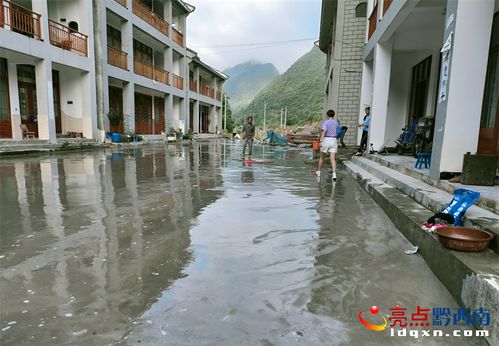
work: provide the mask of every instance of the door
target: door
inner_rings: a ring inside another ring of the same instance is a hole
[[[12,138],[12,130],[10,110],[10,102],[8,80],[7,63],[7,59],[0,58],[0,138]]]
[[[124,133],[123,107],[123,90],[120,88],[109,86],[109,106],[110,110],[122,115],[121,122],[117,125],[110,125],[110,132],[115,132]]]
[[[205,106],[202,106],[201,115],[201,133],[208,133],[209,131],[209,123],[210,125],[209,116],[209,108]]]
[[[154,116],[155,114],[154,123],[154,134],[161,134],[162,131],[165,132],[165,102],[164,98],[158,97],[154,97]]]
[[[18,82],[19,92],[20,111],[21,119],[21,123],[26,125],[29,131],[35,132],[35,136],[38,137],[37,112],[36,84],[25,82]]]
[[[53,90],[53,95],[54,111],[55,119],[56,133],[62,133],[61,114],[60,94],[59,73],[58,71],[53,70],[52,72]]]
[[[414,120],[426,115],[428,92],[431,69],[431,55],[413,67],[412,71],[411,88],[409,110],[409,114],[408,125],[410,126]]]
[[[497,168],[499,168],[499,32],[499,11],[494,17],[488,62],[481,120],[481,126],[479,134],[478,149],[478,154],[493,155],[498,155]]]
[[[135,94],[135,132],[138,134],[152,134],[152,96],[136,93]]]

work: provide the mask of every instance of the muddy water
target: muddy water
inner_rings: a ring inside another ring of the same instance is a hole
[[[423,338],[418,340],[390,336],[388,331],[378,332],[367,330],[358,321],[358,312],[376,304],[386,316],[395,304],[407,307],[408,315],[419,305],[430,307],[455,307],[456,303],[418,255],[408,256],[402,253],[410,245],[393,226],[378,206],[342,171],[336,184],[324,176],[318,183],[302,160],[311,154],[295,150],[256,147],[254,157],[274,163],[247,165],[236,160],[241,149],[233,144],[212,142],[185,146],[155,146],[117,151],[98,151],[31,158],[3,159],[0,163],[1,192],[0,295],[0,341],[2,345],[38,344],[43,345],[75,344],[82,345],[131,344],[168,345],[311,345],[482,344],[481,340],[466,338]]]

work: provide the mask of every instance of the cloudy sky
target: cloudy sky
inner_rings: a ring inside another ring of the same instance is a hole
[[[187,2],[195,6],[196,10],[187,17],[187,43],[190,48],[198,52],[202,60],[216,68],[222,70],[233,65],[250,60],[273,63],[281,74],[302,55],[312,48],[314,40],[318,39],[320,18],[321,0],[187,0]],[[292,40],[296,42],[282,42]]]

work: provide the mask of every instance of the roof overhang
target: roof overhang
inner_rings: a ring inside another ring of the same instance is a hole
[[[176,3],[185,11],[186,15],[190,14],[191,13],[195,10],[195,7],[192,5],[182,0],[175,0]]]
[[[328,53],[328,47],[332,40],[332,36],[333,34],[332,29],[332,25],[336,18],[338,0],[322,0],[322,2],[320,28],[319,43],[319,47],[324,53]]]
[[[207,70],[222,79],[225,80],[229,79],[228,75],[210,66],[203,62],[202,62],[197,53],[193,50],[189,48],[187,48],[187,54],[188,56],[191,60],[191,62],[196,64]]]

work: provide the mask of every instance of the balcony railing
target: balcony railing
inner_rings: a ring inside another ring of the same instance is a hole
[[[122,5],[122,6],[126,8],[126,0],[114,0],[117,2]]]
[[[377,17],[378,7],[376,4],[370,17],[369,18],[368,38],[368,39],[371,37],[375,30],[376,28],[378,15]]]
[[[59,47],[66,50],[76,51],[86,56],[88,55],[87,40],[87,36],[83,34],[73,30],[59,23],[49,20],[49,33],[50,43],[55,46]]]
[[[197,81],[195,80],[189,80],[189,89],[192,91],[197,93],[198,92],[197,85]]]
[[[175,74],[173,74],[173,86],[179,89],[183,89],[183,78]]]
[[[216,94],[216,100],[221,101],[222,95],[223,94],[219,91],[217,91]]]
[[[41,40],[40,19],[41,15],[5,0],[0,0],[0,27],[7,28],[11,30],[36,39]]]
[[[168,27],[169,27],[168,23],[151,10],[139,0],[133,0],[133,13],[167,36],[168,36]]]
[[[162,83],[168,85],[168,71],[161,68],[148,63],[138,58],[134,58],[134,71],[135,73],[148,78]]]
[[[127,68],[127,53],[117,49],[110,46],[108,46],[108,63],[112,65],[126,70]]]
[[[177,30],[177,29],[172,27],[173,31],[172,37],[173,41],[180,45],[180,46],[184,47],[184,35]]]
[[[213,98],[214,98],[214,89],[209,86],[205,84],[201,83],[201,89],[200,93],[205,96],[207,96]]]
[[[383,15],[384,15],[390,6],[392,4],[393,0],[384,0],[383,3]]]

